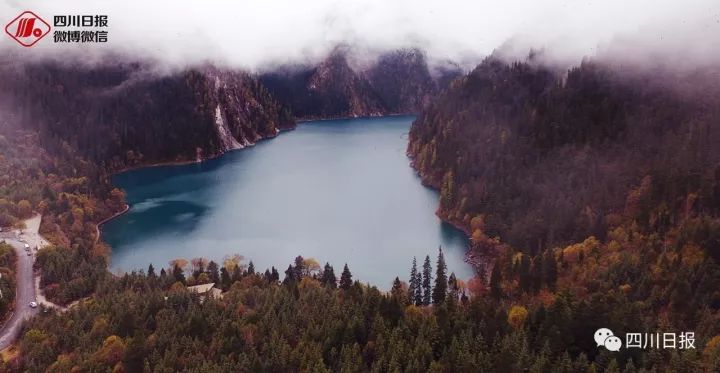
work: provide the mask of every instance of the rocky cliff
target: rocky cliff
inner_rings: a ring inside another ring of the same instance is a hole
[[[383,54],[367,68],[352,68],[346,51],[337,50],[317,65],[296,65],[282,66],[260,75],[261,81],[276,98],[290,107],[297,118],[304,119],[339,117],[374,116],[381,115],[418,112],[454,78],[460,75],[460,69],[453,67],[431,72],[424,53],[414,49],[395,51]]]
[[[275,136],[280,129],[295,127],[289,110],[275,100],[257,79],[246,73],[209,67],[159,73],[149,66],[138,63],[105,63],[90,67],[76,67],[50,62],[20,65],[6,65],[0,72],[9,88],[3,98],[8,107],[20,108],[19,121],[39,131],[48,148],[57,147],[64,142],[77,149],[85,156],[114,170],[141,164],[188,161],[216,156],[229,150],[249,145],[263,138]]]

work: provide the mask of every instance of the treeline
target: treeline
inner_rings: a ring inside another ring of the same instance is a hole
[[[418,117],[412,128],[408,150],[424,182],[440,189],[439,215],[471,233],[474,255],[486,255],[496,259],[474,292],[506,308],[512,325],[525,325],[527,336],[534,346],[546,339],[551,351],[557,352],[554,342],[563,339],[572,358],[581,351],[603,371],[717,371],[720,340],[720,153],[715,145],[720,139],[714,120],[720,112],[720,83],[712,72],[700,71],[693,76],[661,75],[656,71],[624,71],[609,65],[587,61],[563,74],[530,61],[510,64],[491,57],[451,88]],[[602,326],[619,333],[695,331],[696,348],[665,359],[666,367],[654,360],[663,352],[626,349],[615,355],[618,365],[612,364],[587,336]]]
[[[20,343],[20,359],[5,365],[5,369],[38,372],[110,370],[140,372],[330,371],[351,372],[379,371],[502,372],[647,372],[712,371],[720,366],[720,338],[705,337],[718,326],[709,318],[704,322],[712,330],[696,329],[698,350],[624,350],[616,354],[596,346],[591,336],[600,327],[626,331],[654,330],[660,322],[627,292],[601,290],[589,297],[579,297],[565,291],[534,304],[520,305],[503,293],[497,299],[477,287],[470,298],[457,290],[451,278],[444,278],[443,254],[439,254],[434,270],[434,286],[430,286],[430,305],[415,305],[416,292],[397,278],[387,294],[354,280],[347,264],[338,277],[330,263],[321,268],[315,260],[298,257],[288,268],[282,283],[276,270],[259,271],[232,258],[218,270],[216,264],[202,260],[174,261],[168,269],[133,272],[118,278],[108,277],[101,280],[95,297],[63,313],[45,312],[25,326]],[[228,287],[221,300],[189,292],[182,281],[197,283],[201,277]],[[509,291],[513,281],[500,281],[504,293]],[[418,275],[410,275],[410,282],[417,281]],[[423,298],[428,285],[421,284]]]

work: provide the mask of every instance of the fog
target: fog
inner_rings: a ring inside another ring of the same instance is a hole
[[[31,58],[53,58],[76,61],[93,61],[111,54],[159,61],[168,66],[182,66],[208,62],[255,70],[281,63],[312,62],[323,57],[338,44],[350,45],[358,61],[370,60],[379,53],[390,49],[416,47],[424,49],[434,64],[452,60],[467,68],[497,50],[498,54],[512,59],[523,58],[530,48],[544,50],[543,58],[554,63],[575,64],[586,56],[619,59],[641,63],[658,62],[688,66],[716,64],[720,61],[720,0],[674,1],[640,0],[569,1],[392,0],[341,1],[337,0],[252,0],[213,2],[189,1],[85,1],[4,1],[0,4],[0,12],[7,23],[23,10],[32,10],[51,23],[54,15],[85,14],[106,14],[109,19],[109,42],[105,44],[67,44],[53,43],[51,34],[32,48],[22,48],[8,37],[1,37],[0,47],[3,53]]]

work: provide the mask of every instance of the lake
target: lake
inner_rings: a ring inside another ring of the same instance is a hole
[[[114,175],[113,184],[126,190],[130,211],[102,226],[102,238],[112,246],[111,269],[117,272],[144,269],[151,263],[157,268],[166,267],[171,259],[203,257],[221,262],[225,255],[237,253],[252,261],[259,272],[274,265],[281,275],[297,255],[315,258],[322,266],[327,261],[333,265],[338,276],[346,262],[355,278],[387,290],[396,275],[407,282],[413,257],[417,257],[419,267],[427,254],[431,256],[434,270],[438,247],[443,247],[448,269],[462,279],[472,277],[472,267],[463,261],[467,240],[463,233],[437,218],[438,193],[423,186],[406,157],[407,135],[414,116],[394,116],[390,117],[315,121],[300,124],[296,130],[284,132],[277,137],[199,164],[143,168]]]

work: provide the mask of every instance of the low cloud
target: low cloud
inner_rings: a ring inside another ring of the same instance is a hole
[[[713,0],[682,1],[552,1],[404,0],[375,0],[353,1],[325,0],[247,0],[230,2],[172,1],[99,1],[80,0],[37,2],[3,1],[0,5],[0,13],[8,22],[23,10],[32,10],[49,20],[56,14],[106,14],[109,18],[109,41],[106,45],[94,44],[77,45],[59,44],[44,40],[33,48],[22,48],[5,36],[0,43],[3,52],[28,58],[55,58],[63,60],[92,61],[112,55],[160,61],[167,66],[182,66],[207,62],[249,69],[258,69],[271,64],[318,61],[338,44],[352,44],[356,55],[369,58],[385,50],[408,47],[422,47],[434,62],[453,60],[469,67],[497,49],[510,58],[523,58],[531,48],[544,50],[546,58],[556,63],[575,64],[585,56],[628,59],[638,63],[663,62],[691,66],[720,63],[720,2]]]

